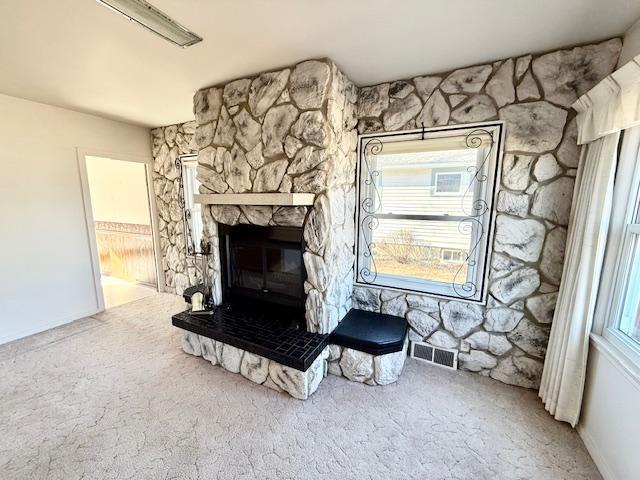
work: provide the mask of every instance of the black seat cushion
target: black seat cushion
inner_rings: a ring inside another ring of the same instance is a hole
[[[408,325],[406,319],[401,317],[355,309],[351,309],[330,336],[329,343],[335,344],[375,355],[379,355],[396,352],[402,350],[407,333]]]

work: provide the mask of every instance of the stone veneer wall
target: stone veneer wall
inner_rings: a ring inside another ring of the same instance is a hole
[[[621,46],[619,38],[601,43],[539,55],[528,55],[437,75],[422,76],[360,89],[358,108],[358,132],[364,133],[428,127],[496,120],[505,120],[506,140],[500,189],[497,204],[498,212],[491,265],[488,303],[486,307],[464,302],[439,300],[428,296],[359,287],[354,290],[354,306],[407,317],[411,327],[410,338],[446,348],[460,348],[462,339],[470,345],[470,352],[459,354],[460,367],[507,383],[533,388],[538,388],[563,265],[564,250],[579,152],[576,142],[576,123],[571,104],[614,69]],[[329,369],[338,370],[340,359],[334,357]]]
[[[601,43],[539,55],[528,55],[441,74],[417,77],[358,89],[328,60],[305,62],[292,69],[278,70],[199,92],[194,99],[198,129],[195,142],[199,152],[200,174],[204,192],[289,191],[318,193],[311,216],[305,208],[237,207],[213,207],[206,209],[205,224],[209,238],[216,240],[216,222],[291,225],[304,225],[308,248],[304,260],[309,273],[307,306],[310,331],[330,332],[348,308],[351,291],[354,233],[355,132],[364,133],[430,127],[501,119],[505,121],[506,140],[490,275],[490,294],[487,306],[366,287],[353,289],[353,307],[405,316],[411,325],[410,340],[424,340],[439,347],[460,348],[463,339],[472,349],[460,355],[460,367],[507,383],[532,388],[538,387],[561,275],[574,180],[579,160],[575,116],[569,105],[613,70],[622,44],[617,38]],[[375,383],[376,361],[370,354],[330,346],[328,371],[363,383]],[[162,145],[163,134],[156,128],[153,145]],[[175,278],[181,267],[171,260],[169,270]],[[168,239],[182,232],[174,227],[168,227]],[[166,206],[172,205],[171,196],[162,194]],[[175,239],[170,245],[183,245]],[[173,248],[168,256],[175,259]]]
[[[194,97],[194,112],[197,124],[194,141],[198,152],[198,177],[202,184],[201,193],[290,192],[315,194],[314,207],[231,206],[212,205],[203,209],[205,236],[211,240],[215,254],[214,264],[217,300],[220,300],[220,280],[217,244],[217,223],[292,226],[303,227],[306,246],[304,260],[308,275],[305,285],[307,326],[309,331],[327,333],[332,331],[351,306],[354,256],[353,251],[354,242],[356,118],[357,89],[330,60],[310,60],[291,67],[233,81],[223,85],[201,90]]]
[[[279,392],[285,392],[297,399],[306,400],[315,392],[326,375],[328,348],[327,346],[312,363],[307,370],[303,372],[258,355],[243,350],[228,344],[181,329],[182,339],[182,349],[188,354],[200,357],[214,365],[218,365],[232,373],[238,373],[254,383],[265,386]]]
[[[173,293],[181,294],[185,288],[198,283],[199,270],[195,266],[193,257],[187,257],[185,243],[183,217],[183,212],[178,203],[179,179],[181,172],[176,168],[175,161],[179,155],[196,153],[193,141],[196,126],[195,121],[158,128],[151,131],[154,162],[153,167],[153,186],[157,204],[160,242],[165,283],[165,291]]]

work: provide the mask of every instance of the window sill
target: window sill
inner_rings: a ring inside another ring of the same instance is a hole
[[[611,341],[603,336],[592,333],[590,336],[590,342],[592,346],[607,357],[617,369],[627,377],[638,390],[640,390],[640,366],[631,358],[627,355]]]
[[[389,290],[403,293],[409,295],[414,295],[427,297],[438,300],[455,301],[476,304],[474,305],[486,306],[487,304],[488,295],[485,295],[484,299],[469,297],[468,298],[460,297],[454,294],[449,294],[446,291],[441,293],[440,292],[432,291],[426,292],[422,290],[398,285],[396,281],[394,285],[378,284],[380,283],[372,284],[360,281],[356,281],[352,284],[357,287],[363,287],[378,290]]]

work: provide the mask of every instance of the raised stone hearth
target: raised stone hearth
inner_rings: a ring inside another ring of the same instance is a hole
[[[182,348],[188,354],[200,357],[233,373],[239,373],[255,383],[285,392],[298,399],[307,399],[319,386],[323,378],[329,373],[347,378],[352,381],[374,385],[386,385],[397,381],[401,374],[407,355],[408,340],[406,335],[407,325],[403,318],[382,315],[372,321],[381,327],[376,333],[366,326],[372,320],[370,312],[351,310],[342,322],[339,329],[330,336],[283,328],[278,325],[278,320],[270,321],[260,318],[225,319],[219,310],[212,316],[193,315],[188,311],[173,315],[173,325],[179,327],[182,337]]]
[[[322,380],[326,375],[326,360],[330,354],[327,346],[310,366],[303,371],[283,365],[277,362],[219,341],[187,331],[182,330],[182,348],[188,354],[201,357],[213,365],[218,365],[232,373],[239,373],[250,381],[288,394],[297,399],[305,400],[316,391]]]

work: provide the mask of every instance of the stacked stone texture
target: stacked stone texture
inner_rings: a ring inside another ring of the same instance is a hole
[[[358,89],[328,60],[303,62],[294,68],[271,72],[198,92],[194,99],[197,128],[194,141],[199,153],[199,175],[204,192],[227,193],[274,191],[315,193],[316,201],[310,212],[304,207],[212,207],[205,209],[205,234],[216,242],[216,224],[303,225],[307,247],[305,254],[308,330],[329,333],[350,306],[354,239],[356,122],[358,134],[501,120],[505,121],[506,139],[490,270],[489,295],[487,306],[369,287],[353,288],[353,307],[407,317],[411,340],[424,340],[438,347],[459,349],[465,341],[471,351],[459,354],[460,367],[513,385],[538,388],[561,276],[574,181],[579,159],[575,115],[570,105],[614,69],[622,42],[616,39],[601,43],[539,55],[528,55],[442,74],[417,77]],[[369,384],[382,384],[398,375],[403,362],[395,358],[380,359],[362,352],[330,346],[327,359],[329,372]],[[162,158],[174,151],[157,128],[154,132],[154,145],[167,143]],[[167,207],[175,206],[172,197],[156,190]],[[182,233],[175,227],[168,238]]]
[[[574,182],[579,159],[575,114],[570,107],[580,96],[614,70],[621,45],[620,39],[613,39],[602,43],[535,56],[529,55],[462,69],[439,75],[432,75],[361,88],[358,106],[358,132],[365,133],[400,130],[497,120],[505,121],[506,136],[500,189],[498,193],[496,225],[490,269],[489,297],[486,307],[459,301],[447,301],[420,295],[363,287],[354,289],[354,307],[407,317],[410,327],[410,339],[426,341],[438,347],[459,349],[463,340],[470,346],[470,351],[459,355],[460,367],[510,384],[538,388],[561,277]],[[329,369],[349,376],[342,359],[333,355]]]
[[[326,375],[327,359],[329,352],[329,347],[325,348],[309,367],[306,371],[303,372],[278,363],[274,361],[221,342],[190,332],[182,330],[182,348],[188,354],[200,357],[214,365],[218,365],[232,373],[239,373],[252,382],[262,385],[280,392],[285,392],[297,399],[305,400],[315,392]]]
[[[212,205],[204,208],[205,236],[211,240],[216,254],[213,263],[215,274],[217,302],[220,298],[219,259],[217,255],[217,223],[290,226],[303,227],[305,243],[304,261],[308,276],[305,284],[307,329],[312,332],[330,333],[351,306],[354,254],[355,171],[357,134],[356,129],[357,89],[338,69],[333,62],[326,60],[310,60],[288,68],[230,82],[225,85],[201,90],[194,96],[194,112],[197,124],[194,141],[198,152],[198,178],[202,184],[201,193],[232,193],[287,192],[316,194],[313,207]]]
[[[153,185],[158,213],[159,234],[165,285],[165,291],[181,294],[186,287],[198,283],[199,271],[195,265],[193,257],[187,257],[184,233],[183,212],[178,200],[180,171],[176,167],[175,162],[179,155],[196,153],[196,148],[193,142],[196,126],[195,121],[158,128],[151,130],[154,162],[153,167]]]

